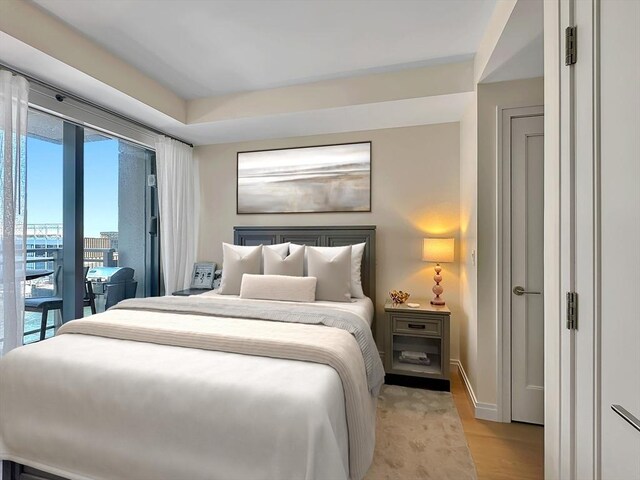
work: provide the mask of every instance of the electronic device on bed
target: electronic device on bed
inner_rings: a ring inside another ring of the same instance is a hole
[[[193,265],[192,278],[190,288],[193,289],[212,289],[216,270],[216,264],[212,262],[198,262]]]
[[[214,278],[213,282],[212,289],[217,289],[219,288],[221,283],[222,271],[221,269],[217,269],[214,273]]]

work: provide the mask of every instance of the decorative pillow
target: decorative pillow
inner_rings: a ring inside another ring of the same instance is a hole
[[[287,256],[289,253],[290,242],[285,242],[285,243],[269,245],[265,245],[264,247],[264,251],[269,250],[276,252],[283,258]]]
[[[244,274],[242,280],[240,295],[241,298],[252,299],[275,300],[301,302],[314,302],[316,290],[316,278],[312,277],[298,277],[278,275],[260,275]]]
[[[361,277],[361,268],[364,251],[366,243],[359,243],[361,244],[352,245],[351,270],[351,297],[356,298],[365,298],[362,286]],[[312,247],[328,255],[334,249],[339,249],[345,247]],[[305,245],[290,244],[290,251],[293,253],[305,248]],[[305,277],[308,274],[307,271],[308,256],[305,251],[304,273]]]
[[[308,255],[306,249],[310,247],[308,247],[304,245],[300,245],[291,243],[289,247],[290,253],[293,254],[299,252],[297,251],[302,251],[304,256],[303,265],[303,276],[307,276],[308,275],[307,266],[307,257]]]
[[[275,252],[282,257],[286,257],[289,253],[289,248],[290,242],[285,243],[269,245],[263,245],[263,253],[261,261],[261,266],[260,273],[264,273],[264,253],[267,249]]]
[[[302,277],[303,275],[304,257],[304,249],[299,249],[295,252],[287,256],[281,256],[276,250],[265,248],[263,252],[264,267],[263,271],[265,275],[297,276]]]
[[[316,300],[320,300],[340,302],[349,302],[351,297],[351,262],[352,246],[347,246],[343,247],[335,247],[328,250],[317,247],[306,247],[308,258],[308,277],[317,277],[316,294]]]
[[[223,243],[223,263],[221,283],[218,293],[226,295],[239,295],[243,274],[260,274],[261,269],[262,251],[262,246],[251,247],[243,246],[239,246]]]
[[[361,244],[352,245],[351,268],[351,298],[365,298],[361,281],[362,275],[361,273],[363,256],[366,243],[359,243]]]

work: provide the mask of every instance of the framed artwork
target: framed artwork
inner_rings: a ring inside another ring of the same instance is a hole
[[[215,268],[216,270],[216,264],[211,262],[199,262],[194,264],[190,289],[212,289],[213,287]]]
[[[329,212],[371,212],[371,142],[356,143],[247,152],[239,152],[237,156],[237,214],[243,214],[306,213]]]

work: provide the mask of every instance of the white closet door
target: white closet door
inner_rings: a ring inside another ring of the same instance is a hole
[[[544,307],[543,294],[544,272],[543,266],[544,216],[544,118],[540,115],[536,116],[511,118],[511,275],[512,391],[512,420],[537,424],[544,424]]]

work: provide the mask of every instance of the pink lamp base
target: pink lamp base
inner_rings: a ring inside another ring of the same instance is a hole
[[[432,305],[443,306],[445,305],[445,301],[440,297],[444,290],[440,283],[442,280],[442,276],[440,275],[441,269],[440,265],[438,263],[435,268],[435,272],[434,278],[435,284],[431,291],[436,295],[430,302]]]

